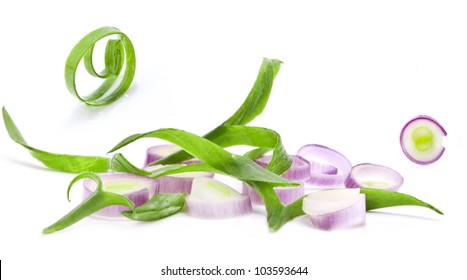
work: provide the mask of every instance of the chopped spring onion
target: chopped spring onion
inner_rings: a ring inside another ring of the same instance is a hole
[[[145,166],[162,159],[175,153],[181,151],[181,149],[175,145],[166,144],[164,145],[159,145],[148,148],[146,152]],[[186,163],[184,164],[196,163],[200,162],[199,160],[195,159],[190,159],[192,160],[187,160],[182,163]]]
[[[41,162],[46,166],[52,169],[64,172],[78,173],[85,172],[104,172],[108,171],[110,163],[109,158],[96,156],[84,156],[52,153],[40,150],[29,146],[19,130],[13,121],[7,110],[3,106],[2,111],[5,126],[11,139],[20,145],[29,150],[32,156]]]
[[[126,91],[129,88],[135,74],[136,62],[134,48],[129,38],[117,28],[106,26],[93,31],[88,34],[84,37],[74,46],[67,59],[65,69],[65,80],[68,91],[80,100],[88,105],[95,106],[101,106],[110,104],[120,98]],[[90,75],[104,80],[100,86],[93,92],[86,96],[79,95],[76,86],[76,73],[79,63],[84,58],[84,64],[87,71]],[[93,52],[95,44],[102,39],[109,36],[114,36],[118,39],[110,39],[107,43],[105,51],[105,68],[99,74],[95,69],[93,65]],[[125,69],[122,74],[123,67]]]
[[[310,166],[308,162],[302,158],[298,156],[291,156],[292,160],[292,166],[281,176],[293,181],[303,182],[309,179],[310,173]],[[282,204],[288,205],[292,203],[302,197],[304,193],[304,187],[302,182],[300,186],[274,187],[274,190],[279,198]],[[262,199],[254,189],[247,185],[248,184],[243,183],[242,189],[242,193],[250,196],[250,198],[253,204],[264,204]],[[272,157],[271,155],[265,155],[254,160],[265,169],[269,164]]]
[[[310,176],[310,163],[301,157],[295,155],[291,155],[292,163],[290,167],[282,176],[287,179],[294,181],[304,182],[308,180]],[[268,166],[272,158],[272,155],[266,155],[258,158],[254,160],[258,164],[265,168]]]
[[[97,184],[97,188],[95,192],[75,208],[56,222],[43,230],[43,234],[49,234],[66,228],[76,223],[84,218],[93,214],[109,206],[118,205],[129,207],[133,212],[135,208],[133,202],[126,197],[121,195],[105,191],[103,188],[103,183],[99,176],[93,173],[82,173],[74,178],[68,186],[67,194],[68,200],[71,188],[77,181],[88,178],[94,180]]]
[[[283,205],[288,205],[294,202],[303,196],[304,192],[304,187],[302,183],[300,186],[275,187],[274,186],[274,191],[275,191],[279,199]],[[249,196],[252,203],[255,204],[264,204],[264,202],[257,192],[247,184],[243,183],[242,186],[242,193]]]
[[[127,197],[137,207],[142,205],[148,201],[154,194],[158,192],[158,183],[156,179],[141,176],[129,173],[100,173],[102,174],[97,174],[102,181],[102,189],[107,192],[118,194]],[[121,211],[128,210],[128,207],[117,205],[109,206],[95,213],[94,215],[100,217],[122,217]],[[83,187],[83,200],[87,199],[97,190],[97,182],[89,178],[84,180]]]
[[[360,193],[360,189],[333,189],[329,190],[324,190],[308,194],[303,200],[303,210],[309,217],[313,225],[314,225],[318,228],[327,230],[352,227],[364,225],[366,220],[365,195]]]
[[[162,176],[157,179],[159,183],[159,193],[185,193],[190,194],[192,189],[192,185],[194,178],[199,177],[208,177],[212,178],[215,174],[208,172],[185,172],[183,173],[174,174],[172,175]],[[155,165],[153,166],[148,166],[144,168],[144,170],[152,172],[162,168],[165,166],[159,165]]]
[[[399,173],[392,169],[388,167],[375,164],[366,163],[355,165],[352,169],[350,175],[345,182],[345,186],[348,188],[365,188],[382,189],[394,191],[398,191],[404,181],[403,177]]]
[[[252,212],[252,206],[249,197],[241,194],[227,185],[214,179],[202,177],[197,177],[193,181],[192,193],[186,197],[186,202],[188,209],[188,213],[192,216],[200,218],[210,218],[214,219],[219,218],[225,218],[234,217],[247,214]]]
[[[307,181],[308,184],[316,185],[322,187],[329,187],[343,184],[351,171],[352,166],[350,162],[345,156],[338,152],[325,146],[313,144],[302,146],[297,153],[297,155],[302,157],[309,162],[312,167],[310,177]],[[338,171],[334,172],[334,167]]]
[[[446,130],[434,119],[428,116],[422,115],[410,120],[403,128],[400,135],[400,144],[404,153],[408,159],[415,163],[422,165],[428,165],[440,159],[445,150],[442,144],[443,137],[447,136]]]

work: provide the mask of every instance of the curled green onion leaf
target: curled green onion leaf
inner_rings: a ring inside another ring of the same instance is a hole
[[[132,201],[125,196],[114,193],[108,192],[104,190],[102,181],[97,174],[90,173],[82,173],[74,178],[68,187],[67,196],[69,199],[70,190],[74,183],[82,179],[88,178],[93,180],[97,183],[97,187],[96,191],[74,209],[55,223],[43,230],[43,234],[49,234],[66,228],[76,223],[86,217],[106,207],[113,205],[119,205],[128,207],[134,212],[135,207]]]
[[[72,95],[88,105],[95,106],[101,106],[110,104],[120,98],[126,91],[129,87],[134,77],[136,65],[135,53],[133,45],[128,37],[118,29],[114,27],[103,27],[89,33],[78,42],[72,50],[67,59],[65,69],[65,80],[67,88]],[[76,73],[79,64],[82,59],[87,72],[91,75],[97,78],[103,79],[102,84],[93,92],[88,95],[84,96],[79,95],[76,86]],[[102,39],[109,36],[115,36],[117,39],[109,39],[106,46],[105,53],[105,68],[100,72],[96,71],[93,64],[93,53],[95,44]]]

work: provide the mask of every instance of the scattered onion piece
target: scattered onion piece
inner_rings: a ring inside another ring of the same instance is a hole
[[[300,181],[300,182],[308,180],[310,177],[310,163],[306,160],[299,156],[295,155],[290,155],[292,162],[291,167],[281,176],[287,179],[294,181]],[[266,155],[253,160],[264,168],[268,166],[272,158],[272,155]]]
[[[282,175],[283,177],[293,181],[303,182],[309,179],[310,175],[310,164],[300,156],[292,155],[292,164],[288,171]],[[287,205],[292,203],[304,195],[304,188],[303,183],[297,187],[275,187],[274,189],[276,193],[282,204]],[[264,204],[263,200],[255,190],[243,182],[242,193],[249,196],[253,204]],[[271,155],[267,155],[254,159],[258,164],[265,168],[267,167],[272,157]]]
[[[343,184],[351,171],[352,166],[349,160],[345,156],[338,152],[325,146],[314,144],[309,144],[300,148],[297,154],[309,162],[311,166],[310,178],[306,181],[309,184],[325,187],[330,187]]]
[[[304,188],[303,184],[296,187],[274,187],[274,190],[282,204],[287,205],[292,203],[304,195]],[[243,183],[242,188],[242,193],[249,196],[252,203],[261,205],[265,203],[256,191],[247,184]]]
[[[354,227],[364,225],[366,221],[365,195],[360,193],[359,189],[333,189],[331,190],[324,190],[308,194],[303,200],[303,210],[309,217],[313,225],[321,229],[327,230]]]
[[[137,207],[147,202],[154,194],[158,192],[158,183],[156,179],[141,176],[129,173],[100,173],[98,175],[102,181],[103,185],[103,190],[109,192],[119,194],[124,196],[131,200],[135,205]],[[129,210],[128,207],[117,205],[113,205],[102,209],[94,214],[95,216],[102,217],[113,218],[122,217],[121,212],[125,210]],[[97,183],[93,180],[89,179],[85,179],[83,185],[83,200],[87,199],[97,188]]]
[[[188,209],[188,213],[192,216],[200,218],[212,219],[227,218],[243,215],[252,212],[252,207],[250,199],[247,195],[240,194],[235,190],[227,185],[214,179],[203,177],[198,177],[193,180],[193,185],[191,194],[185,198]]]
[[[180,151],[181,150],[178,146],[169,144],[164,144],[162,145],[158,145],[148,148],[146,152],[145,166],[146,166],[153,162],[157,161],[170,155]],[[198,163],[201,161],[197,159],[192,159],[182,162],[185,164]]]
[[[443,137],[448,135],[443,127],[434,119],[428,116],[422,115],[410,120],[403,128],[400,135],[400,144],[405,155],[413,162],[422,165],[428,165],[438,160],[444,153],[445,149],[442,144]]]
[[[398,191],[404,181],[403,177],[399,173],[392,169],[388,167],[375,164],[366,163],[362,164],[359,164],[353,167],[351,171],[350,175],[345,182],[345,186],[348,188],[369,188],[389,190],[394,191]]]
[[[187,172],[165,176],[160,177],[156,179],[159,183],[159,193],[185,193],[190,194],[192,189],[192,185],[194,178],[199,177],[208,177],[212,178],[214,175],[213,173],[205,172]],[[148,166],[144,168],[147,171],[154,171],[158,169],[163,167],[163,165],[157,165],[153,166]]]

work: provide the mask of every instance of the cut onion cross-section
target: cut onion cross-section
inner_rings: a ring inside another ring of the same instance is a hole
[[[315,185],[321,187],[331,187],[343,184],[348,176],[352,167],[351,163],[345,156],[338,152],[325,146],[314,144],[309,144],[300,148],[297,154],[309,162],[311,166],[310,178],[307,181],[308,184]]]
[[[131,200],[135,205],[137,207],[147,202],[154,194],[158,192],[158,183],[156,179],[154,179],[129,173],[103,173],[97,174],[102,181],[104,191],[119,194],[124,196]],[[97,217],[116,218],[124,218],[120,211],[129,210],[127,207],[118,205],[114,205],[101,209],[93,215]],[[97,183],[93,180],[89,179],[85,179],[83,183],[83,200],[87,199],[97,188]]]
[[[292,203],[304,195],[304,189],[303,182],[309,179],[310,175],[310,164],[300,156],[292,155],[292,164],[288,170],[281,176],[292,181],[297,181],[303,183],[299,186],[289,187],[275,187],[274,190],[276,193],[282,204],[287,205]],[[265,204],[261,198],[257,192],[247,184],[243,183],[242,193],[249,195],[252,203],[255,204]],[[267,167],[272,157],[273,156],[267,155],[255,159],[255,162],[265,168]]]
[[[247,195],[240,194],[236,190],[221,182],[210,178],[202,177],[198,177],[193,180],[193,185],[191,194],[186,197],[186,203],[188,208],[188,212],[191,216],[208,219],[215,219],[235,217],[252,212],[252,207],[250,199]]]
[[[186,173],[181,173],[164,176],[157,178],[159,185],[159,193],[184,193],[191,194],[193,179],[197,177],[208,177],[212,178],[215,174],[208,172],[184,172]],[[143,170],[150,171],[154,171],[163,167],[163,165],[155,165],[153,166],[146,166]]]
[[[360,193],[360,189],[331,189],[329,190],[324,190],[308,194],[303,200],[303,210],[309,217],[312,224],[318,228],[326,230],[354,227],[364,225],[366,220],[365,195]]]
[[[447,136],[446,130],[434,119],[428,116],[422,115],[410,120],[403,128],[400,135],[400,144],[403,151],[407,158],[413,162],[422,165],[428,165],[440,159],[445,150],[444,146],[442,144],[443,137]]]
[[[159,145],[148,148],[146,152],[145,164],[144,165],[146,166],[153,162],[157,161],[181,150],[178,146],[170,144],[162,144],[164,145]],[[195,158],[193,159],[187,160],[183,162],[184,164],[199,163],[200,161],[201,160]]]
[[[389,190],[394,191],[398,191],[404,181],[403,177],[399,173],[392,169],[388,167],[381,165],[366,163],[354,165],[350,174],[345,183],[346,188],[369,188]]]

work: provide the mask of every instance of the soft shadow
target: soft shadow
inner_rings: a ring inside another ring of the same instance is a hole
[[[425,217],[407,214],[395,213],[385,212],[379,211],[375,211],[373,210],[366,213],[371,215],[375,214],[388,216],[401,217],[415,219],[420,220],[433,221],[437,221],[440,219]]]
[[[123,102],[125,102],[125,99],[130,98],[137,92],[138,87],[137,84],[133,85],[126,91],[124,95],[114,102],[110,104],[102,106],[89,106],[84,103],[77,100],[79,104],[72,110],[70,115],[68,121],[71,122],[86,120],[91,120],[96,118],[100,115],[103,115],[117,108]]]
[[[34,169],[44,171],[54,172],[54,171],[44,166],[36,165],[29,162],[10,157],[11,156],[0,155],[0,158],[4,159],[7,162],[17,165]]]

